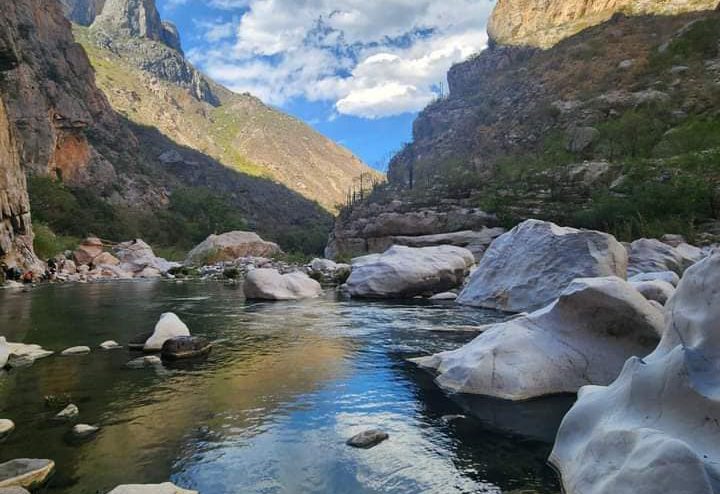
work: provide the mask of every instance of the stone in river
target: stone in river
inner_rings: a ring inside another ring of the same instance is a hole
[[[123,348],[116,341],[112,340],[108,340],[100,344],[99,347],[104,350],[110,350]]]
[[[442,292],[444,293],[439,293],[430,297],[430,300],[443,301],[453,301],[457,298],[458,294],[451,292]]]
[[[151,484],[141,485],[137,484],[133,485],[120,485],[107,494],[198,494],[198,491],[186,490],[181,488],[171,483],[167,482],[160,484]]]
[[[177,360],[188,359],[206,356],[211,352],[212,344],[206,339],[201,337],[185,336],[168,339],[163,345],[161,352],[162,359],[169,360]]]
[[[161,315],[161,316],[155,327],[152,335],[145,343],[143,350],[147,352],[154,352],[161,351],[163,344],[169,339],[180,336],[190,336],[190,332],[188,328],[175,313],[169,312]]]
[[[11,434],[15,428],[15,425],[13,421],[6,419],[0,419],[0,442],[4,441]]]
[[[73,419],[79,416],[79,410],[77,406],[73,404],[69,404],[61,411],[56,415],[55,415],[54,419],[60,421],[68,421]]]
[[[68,348],[61,352],[61,356],[68,356],[83,355],[87,354],[91,352],[90,348],[86,346],[78,346],[74,347]]]
[[[72,433],[75,438],[82,439],[92,436],[97,433],[100,429],[99,427],[93,426],[86,424],[77,424],[72,428]]]
[[[162,364],[161,358],[154,355],[148,356],[140,357],[130,361],[126,365],[126,367],[134,369],[138,369],[142,368],[158,366]]]
[[[0,337],[0,368],[4,368],[7,363],[10,356],[10,348],[7,342],[5,337]]]
[[[55,464],[52,460],[42,459],[15,459],[10,461],[0,464],[0,487],[20,487],[30,489],[40,487],[48,478],[54,469]]]
[[[347,440],[346,445],[357,448],[368,449],[378,445],[389,438],[388,434],[379,430],[368,430],[358,434]]]

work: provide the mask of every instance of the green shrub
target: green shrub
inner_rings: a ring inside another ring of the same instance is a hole
[[[41,223],[35,222],[33,228],[35,235],[33,245],[35,252],[42,260],[49,259],[67,250],[72,250],[76,248],[79,243],[79,239],[72,237],[67,237],[57,236],[48,226]]]
[[[650,62],[652,67],[665,67],[677,63],[687,63],[694,60],[716,58],[719,53],[718,42],[720,38],[720,21],[714,17],[695,22],[679,36],[674,39],[661,50],[659,49],[651,58]]]

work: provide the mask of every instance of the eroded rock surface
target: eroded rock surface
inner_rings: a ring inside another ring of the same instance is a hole
[[[267,269],[263,268],[253,270],[248,273],[243,286],[243,290],[246,298],[260,300],[295,300],[319,297],[323,293],[320,283],[301,272],[294,272],[283,274],[274,269]]]
[[[521,400],[562,393],[573,393],[586,384],[607,384],[617,377],[626,359],[634,355],[642,356],[652,351],[659,340],[663,325],[663,315],[624,280],[616,277],[576,279],[564,291],[558,300],[538,311],[490,326],[474,340],[459,349],[413,360],[420,366],[439,372],[436,381],[443,389],[453,392],[474,394],[512,400]]]

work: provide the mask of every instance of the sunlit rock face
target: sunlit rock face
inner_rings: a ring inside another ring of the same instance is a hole
[[[563,492],[570,494],[649,494],[657,492],[660,485],[663,492],[705,494],[717,493],[720,488],[720,436],[717,425],[720,415],[720,336],[718,329],[720,311],[720,256],[714,255],[687,270],[667,308],[665,333],[657,349],[649,357],[629,359],[618,379],[607,387],[589,386],[581,389],[578,401],[563,420],[550,460],[562,476]]]
[[[562,0],[499,0],[491,17],[488,27],[489,36],[495,43],[507,45],[526,45],[548,49],[560,41],[589,27],[602,23],[609,19],[616,13],[635,15],[675,15],[687,12],[715,9],[718,5],[718,0]]]

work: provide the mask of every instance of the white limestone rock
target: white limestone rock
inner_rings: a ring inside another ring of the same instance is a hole
[[[216,235],[211,235],[205,240],[190,251],[185,262],[186,265],[203,264],[209,264],[224,261],[231,261],[243,257],[269,257],[283,252],[279,246],[272,242],[267,242],[253,232],[234,231]]]
[[[51,460],[43,459],[16,459],[0,464],[0,488],[11,487],[19,487],[31,490],[42,486],[53,471],[55,467],[55,463]]]
[[[109,340],[102,342],[98,347],[104,350],[111,350],[123,348],[120,344],[113,340]]]
[[[144,344],[143,350],[147,352],[159,352],[166,341],[175,337],[182,336],[190,336],[190,331],[187,326],[183,323],[177,315],[171,312],[162,314],[159,320],[156,324],[152,335]]]
[[[81,439],[88,438],[96,434],[101,429],[98,427],[86,424],[76,424],[72,429],[72,433],[75,438]]]
[[[61,352],[61,356],[71,356],[84,355],[90,353],[91,349],[87,346],[77,346],[71,347],[66,349]]]
[[[141,485],[137,484],[133,485],[120,485],[107,494],[200,494],[196,491],[183,489],[169,482],[168,483],[158,484],[151,484]]]
[[[562,227],[545,221],[528,220],[501,236],[492,243],[457,300],[459,304],[516,312],[534,310],[545,306],[554,300],[576,278],[615,276],[625,278],[627,265],[627,251],[613,236],[600,232]]]
[[[632,286],[642,294],[646,299],[658,302],[659,304],[664,305],[674,293],[675,287],[666,281],[658,280],[653,281],[631,282]]]
[[[413,248],[402,246],[394,246],[381,254],[372,254],[354,259],[352,263],[352,272],[347,281],[347,291],[352,297],[363,298],[409,298],[419,295],[448,291],[461,285],[470,268],[475,263],[473,254],[467,248],[445,245],[435,247]]]
[[[36,360],[47,357],[53,354],[53,352],[44,349],[38,345],[7,342],[10,352],[9,357],[7,361],[7,365],[14,368],[32,365]]]
[[[640,239],[635,241],[630,245],[629,252],[628,275],[633,276],[642,273],[646,273],[672,271],[681,276],[685,270],[702,257],[702,250],[699,255],[695,252],[688,249],[679,249],[655,239]]]
[[[656,350],[646,358],[630,358],[619,376],[609,387],[589,386],[581,389],[576,403],[563,420],[550,460],[562,476],[563,492],[570,494],[655,494],[659,492],[697,494],[717,494],[720,483],[720,377],[720,290],[720,256],[714,255],[688,269],[668,305],[666,327],[662,340]]]
[[[668,283],[675,287],[679,284],[680,278],[678,274],[672,271],[663,271],[659,272],[643,273],[632,276],[627,280],[632,283],[636,283],[648,281],[663,281]]]
[[[323,292],[320,283],[301,272],[282,274],[275,269],[261,268],[250,271],[247,275],[242,288],[247,299],[268,300],[299,300],[319,297]]]
[[[153,355],[136,358],[126,363],[126,367],[133,369],[140,369],[152,367],[157,367],[162,366],[162,361],[160,357]]]
[[[0,442],[4,441],[15,429],[15,425],[13,421],[8,419],[0,419]]]
[[[443,292],[437,294],[430,297],[430,300],[441,301],[452,301],[456,300],[458,295],[456,293],[452,292]]]
[[[0,337],[0,368],[4,368],[7,363],[10,356],[10,348],[7,342],[5,337]]]
[[[54,419],[58,421],[69,421],[74,419],[78,417],[80,412],[78,407],[73,404],[69,404],[61,411],[55,415]]]
[[[141,273],[147,269],[155,270],[160,273],[165,273],[175,267],[179,267],[181,263],[170,262],[155,255],[152,249],[147,243],[140,239],[130,241],[121,243],[114,247],[114,252],[120,263],[120,268],[124,271],[134,274]]]
[[[574,393],[582,386],[589,384],[607,384],[617,376],[627,358],[634,355],[647,355],[659,341],[663,325],[663,315],[628,283],[617,277],[578,279],[571,283],[557,300],[550,305],[528,315],[523,315],[502,323],[491,325],[478,337],[459,349],[413,360],[417,365],[437,372],[436,382],[440,387],[451,392],[475,394],[511,400],[522,400],[562,393]]]

